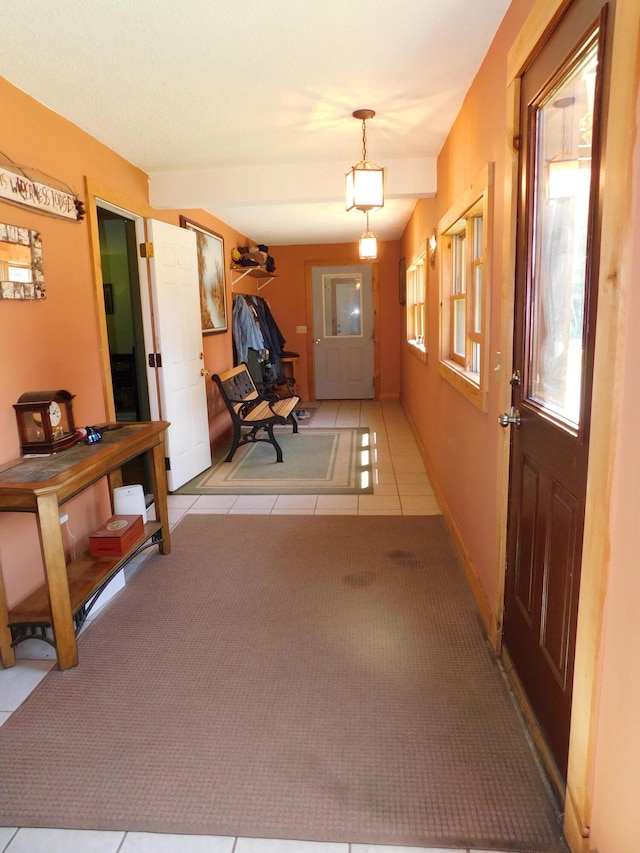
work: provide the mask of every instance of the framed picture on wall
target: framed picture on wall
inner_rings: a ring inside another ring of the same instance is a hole
[[[180,216],[180,225],[195,232],[197,244],[198,267],[200,291],[201,325],[203,335],[215,334],[228,331],[228,327],[223,238],[214,232],[182,216]]]

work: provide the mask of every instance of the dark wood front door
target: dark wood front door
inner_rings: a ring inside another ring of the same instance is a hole
[[[512,405],[510,480],[504,642],[561,775],[566,778],[586,490],[598,272],[598,242],[603,142],[602,119],[606,104],[606,47],[612,8],[600,0],[578,0],[569,8],[522,78],[520,115],[521,151],[517,237],[514,365]]]

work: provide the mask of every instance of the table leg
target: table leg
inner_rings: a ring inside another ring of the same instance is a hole
[[[165,554],[171,553],[171,546],[170,531],[167,502],[167,486],[165,460],[164,432],[163,441],[152,448],[152,471],[156,520],[162,524],[162,531],[163,541],[159,546],[160,553]]]
[[[0,662],[5,669],[16,664],[16,660],[15,651],[11,644],[12,641],[11,632],[8,626],[8,612],[4,587],[1,569],[0,570]]]
[[[78,664],[78,655],[71,606],[65,556],[59,517],[59,506],[56,493],[37,496],[37,517],[50,606],[59,668],[65,670]]]

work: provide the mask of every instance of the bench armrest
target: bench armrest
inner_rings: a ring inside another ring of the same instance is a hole
[[[260,397],[256,397],[248,401],[243,402],[240,400],[235,401],[231,400],[231,402],[237,402],[242,403],[238,410],[238,414],[240,418],[245,418],[248,413],[260,403],[264,400]]]

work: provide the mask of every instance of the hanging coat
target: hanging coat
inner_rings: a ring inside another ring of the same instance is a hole
[[[247,361],[249,347],[259,352],[265,348],[265,343],[260,327],[256,321],[256,315],[252,312],[243,296],[236,294],[233,305],[233,315],[232,319],[233,339],[238,363]]]

